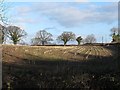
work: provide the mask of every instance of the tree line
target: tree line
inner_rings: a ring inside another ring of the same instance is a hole
[[[13,43],[14,44],[18,44],[27,34],[27,32],[24,32],[26,31],[17,26],[10,26],[6,27],[0,24],[0,43],[2,43],[3,44],[8,37]],[[86,43],[94,43],[96,42],[96,38],[95,38],[94,34],[88,35],[86,38],[82,39],[84,38],[80,36],[76,37],[76,35],[72,32],[65,31],[60,35],[58,36],[56,40],[61,41],[63,41],[64,45],[66,45],[68,41],[72,41],[76,40],[80,46],[81,42]],[[53,35],[45,30],[41,30],[37,32],[34,38],[31,39],[31,44],[36,45],[42,45],[49,44],[51,40],[52,42],[53,40]],[[4,0],[0,0],[0,23],[2,23],[6,25],[8,21],[8,17],[7,19],[5,12],[7,9],[6,5],[5,7],[5,2]],[[118,32],[118,28],[112,28],[111,31],[112,42],[115,42],[120,43],[120,34]]]
[[[0,42],[3,44],[5,42],[6,38],[7,38],[13,42],[13,44],[17,44],[24,38],[25,38],[26,35],[27,37],[27,32],[19,27],[17,26],[10,26],[6,27],[0,24]],[[87,43],[95,43],[96,41],[96,39],[94,35],[95,34],[87,35],[87,37],[83,39],[81,36],[76,37],[76,36],[73,32],[65,31],[60,35],[58,36],[56,40],[58,41],[62,41],[65,46],[69,41],[74,41],[76,40],[79,46],[82,43],[80,42]],[[45,30],[40,30],[37,32],[36,33],[35,37],[31,39],[31,44],[34,45],[43,45],[50,44],[50,41],[53,41],[53,35]],[[120,34],[118,32],[118,28],[112,28],[111,31],[112,42],[118,42],[116,43],[120,42]]]
[[[27,32],[24,32],[26,31],[17,26],[10,26],[6,27],[0,24],[0,32],[1,30],[0,38],[1,36],[0,42],[3,43],[5,42],[6,38],[7,38],[13,42],[13,44],[18,44],[27,34]],[[93,34],[89,35],[84,39],[82,37],[80,36],[76,37],[76,36],[73,32],[65,31],[60,35],[58,36],[56,40],[58,41],[62,41],[65,46],[67,43],[67,42],[76,40],[78,43],[79,46],[83,40],[85,41],[84,42],[88,43],[92,43],[96,42],[96,39],[94,35]],[[36,33],[35,37],[31,39],[31,44],[34,45],[45,45],[49,43],[51,42],[49,41],[53,41],[53,35],[45,30],[40,30],[37,32]]]

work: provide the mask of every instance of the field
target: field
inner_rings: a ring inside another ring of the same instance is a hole
[[[81,90],[87,89],[88,90],[104,90],[110,88],[120,88],[120,83],[119,78],[120,80],[119,74],[120,76],[119,69],[119,59],[118,61],[119,55],[119,47],[115,45],[106,46],[92,45],[71,46],[27,46],[3,45],[2,48],[2,53],[3,61],[2,59],[3,65],[3,88],[21,88],[19,87],[28,88],[82,88]]]

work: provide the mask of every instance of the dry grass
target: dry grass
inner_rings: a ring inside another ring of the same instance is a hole
[[[99,57],[108,57],[113,54],[108,49],[98,46],[21,46],[7,45],[3,45],[3,62],[8,62],[12,61],[15,62],[19,59],[34,60],[41,60],[41,58],[45,58],[54,59],[71,60],[73,61],[78,60],[76,61],[87,59],[95,59]]]
[[[115,55],[116,53],[110,49],[107,48],[102,46],[27,46],[3,45],[3,60],[2,60],[5,65],[10,64],[11,64],[12,68],[14,66],[16,67],[23,66],[23,68],[27,68],[32,67],[33,69],[36,68],[41,68],[41,70],[44,69],[48,71],[62,71],[66,69],[66,68],[70,68],[74,70],[80,71],[101,72],[107,72],[113,70],[111,71],[117,70],[117,66],[115,60],[114,62]]]
[[[106,85],[104,86],[102,85],[101,80],[102,80],[106,81],[106,75],[105,75],[105,79],[103,74],[107,74],[111,74],[110,77],[111,78],[112,73],[118,72],[118,66],[116,61],[116,47],[112,46],[62,46],[26,46],[4,45],[2,46],[3,70],[3,87],[8,89],[8,86],[5,85],[10,82],[11,88],[25,87],[29,87],[28,88],[32,87],[36,88],[37,87],[41,88],[41,87],[45,88],[54,87],[78,87],[83,88],[90,87],[94,90],[98,90],[96,88],[106,87],[106,86],[110,84],[107,82],[103,83]],[[115,78],[120,78],[117,76],[115,76]],[[115,87],[111,85],[110,86],[114,88]],[[110,83],[115,83],[113,82],[109,82]],[[118,83],[117,80],[116,83]],[[92,77],[94,76],[95,78]]]

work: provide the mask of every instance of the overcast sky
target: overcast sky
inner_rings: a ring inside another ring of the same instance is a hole
[[[116,0],[104,0],[104,2],[100,2],[102,0],[98,0],[99,2],[93,2],[96,0],[63,0],[66,2],[59,2],[55,0],[51,0],[51,2],[46,0],[43,2],[39,0],[41,2],[32,2],[34,0],[23,2],[13,2],[8,4],[11,6],[9,13],[10,21],[11,25],[15,25],[19,26],[25,30],[28,34],[27,42],[34,36],[36,32],[45,28],[52,28],[50,29],[45,29],[49,32],[53,34],[54,38],[55,38],[59,35],[64,31],[70,31],[74,32],[77,36],[81,35],[83,38],[90,34],[95,34],[96,37],[98,42],[101,42],[102,38],[103,35],[104,39],[104,42],[110,42],[111,40],[110,33],[110,29],[113,27],[118,27],[118,0],[115,1],[117,2],[111,2]]]

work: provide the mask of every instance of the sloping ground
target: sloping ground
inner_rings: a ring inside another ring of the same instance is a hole
[[[62,71],[66,71],[66,69],[72,69],[78,72],[83,72],[81,71],[88,72],[95,72],[99,73],[112,71],[113,72],[118,70],[118,66],[116,60],[116,47],[112,46],[113,47],[103,46],[89,46],[91,45],[83,46],[23,46],[7,45],[3,45],[2,54],[3,60],[2,58],[3,65],[3,69],[6,68],[10,69],[10,67],[14,68],[15,67],[19,68],[34,69],[38,69],[42,71],[50,71],[55,72]]]
[[[18,63],[31,60],[36,60],[34,61],[41,60],[45,60],[47,59],[52,60],[56,59],[54,60],[67,60],[76,61],[92,59],[102,59],[107,57],[111,58],[112,56],[112,51],[101,46],[23,46],[7,45],[3,45],[3,54],[2,52],[3,58],[3,62],[7,62],[10,63],[14,62],[18,62]]]
[[[116,55],[118,54],[116,46],[88,46],[22,46],[8,45],[4,45],[2,46],[3,68],[3,87],[4,89],[23,88],[81,88],[81,90],[107,90],[105,89],[112,90],[120,90],[120,80],[119,82],[120,76],[119,78],[120,73],[118,73],[118,65],[116,61]]]

